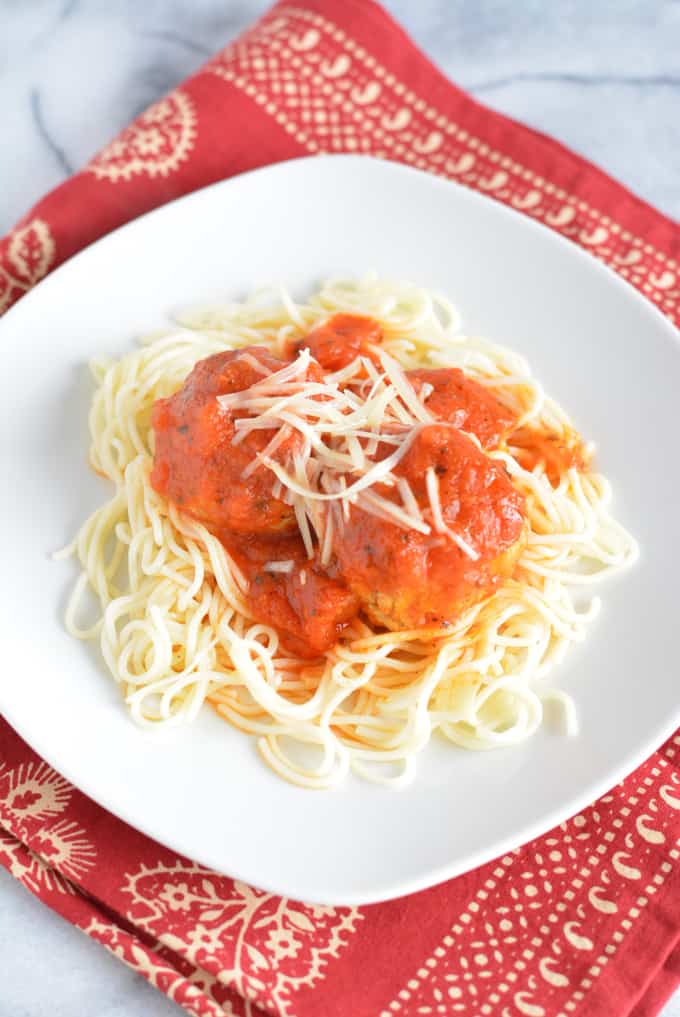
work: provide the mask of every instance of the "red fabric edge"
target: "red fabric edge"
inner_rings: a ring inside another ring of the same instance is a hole
[[[680,252],[680,233],[675,222],[655,209],[609,175],[562,144],[481,104],[449,81],[439,68],[413,43],[404,30],[375,0],[345,0],[344,5],[328,0],[307,0],[306,7],[332,17],[338,24],[351,20],[351,35],[373,52],[376,32],[386,30],[387,48],[380,58],[389,68],[393,46],[399,57],[398,76],[405,80],[464,128],[543,177],[587,201],[639,236],[654,237],[654,243],[666,252]],[[676,939],[672,940],[667,956],[658,957],[659,968],[649,972],[649,980],[642,990],[644,994],[629,1013],[634,1017],[650,1017],[658,1011],[680,981],[680,948]],[[354,23],[351,19],[351,9],[362,17]],[[397,49],[394,38],[400,41]],[[283,0],[279,6],[289,5]]]
[[[654,973],[651,983],[647,988],[644,994],[631,1012],[629,1017],[656,1017],[680,985],[680,942],[678,942],[669,953],[660,969]]]
[[[401,25],[375,0],[344,0],[342,7],[333,0],[306,0],[305,6],[342,24],[351,21],[352,36],[373,52],[376,33],[384,31],[386,27],[399,38],[399,68],[395,67],[386,51],[381,58],[415,89],[413,78],[428,74],[427,89],[420,88],[421,94],[428,94],[428,99],[461,126],[532,171],[587,201],[637,235],[655,232],[655,243],[671,256],[680,255],[680,224],[662,213],[607,173],[562,143],[481,103],[450,80],[440,68],[416,45]],[[403,65],[406,50],[413,65],[406,74]],[[279,0],[277,7],[291,6],[289,0]],[[352,19],[349,7],[359,16]]]

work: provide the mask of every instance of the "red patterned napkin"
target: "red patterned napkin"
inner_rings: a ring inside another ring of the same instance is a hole
[[[362,908],[320,907],[281,899],[210,872],[149,840],[92,803],[39,759],[5,722],[0,723],[0,861],[37,896],[139,971],[190,1013],[204,1017],[269,1013],[289,1017],[410,1017],[417,1015],[567,1017],[571,1015],[652,1017],[680,980],[680,773],[680,736],[675,737],[627,780],[583,813],[539,840],[468,875],[399,901]],[[59,263],[108,230],[171,198],[258,165],[322,150],[364,152],[413,164],[483,191],[558,230],[609,264],[676,322],[680,321],[680,228],[561,145],[478,105],[444,78],[381,9],[368,0],[302,0],[277,4],[257,25],[133,123],[83,170],[42,200],[0,245],[0,311],[6,308]]]

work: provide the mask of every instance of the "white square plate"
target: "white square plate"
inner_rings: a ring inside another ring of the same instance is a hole
[[[0,614],[3,654],[0,707],[11,724],[51,764],[98,802],[140,830],[208,866],[283,895],[334,904],[365,903],[404,894],[461,873],[548,829],[599,795],[634,767],[680,723],[677,665],[677,534],[680,500],[677,442],[680,399],[680,349],[674,329],[653,307],[598,262],[545,228],[475,193],[411,169],[358,157],[321,157],[288,162],[217,184],[161,208],[100,240],[47,278],[1,320],[0,445],[3,485]],[[263,765],[252,741],[205,710],[193,727],[156,734],[135,727],[94,649],[71,640],[60,621],[75,567],[49,560],[110,489],[87,469],[89,382],[85,364],[94,354],[126,352],[139,333],[162,325],[170,313],[188,305],[243,295],[264,282],[284,281],[299,295],[329,274],[359,275],[369,269],[437,289],[459,304],[465,331],[484,335],[525,354],[549,393],[563,404],[585,436],[597,441],[599,466],[614,484],[614,513],[640,541],[643,557],[635,568],[603,589],[604,606],[584,645],[570,653],[556,678],[577,702],[582,732],[574,739],[543,731],[522,747],[474,755],[433,739],[421,758],[415,784],[399,792],[351,780],[340,791],[314,792],[286,785]]]

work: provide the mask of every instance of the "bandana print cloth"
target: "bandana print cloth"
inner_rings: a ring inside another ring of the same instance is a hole
[[[353,909],[308,905],[262,892],[180,858],[109,815],[54,772],[0,719],[0,862],[34,894],[126,962],[195,1017],[274,1014],[283,1017],[410,1017],[432,1015],[523,1017],[652,1017],[680,981],[680,773],[680,737],[676,735],[626,781],[581,814],[536,841],[465,876],[399,901]],[[680,318],[680,228],[598,170],[553,141],[480,106],[440,75],[383,10],[368,0],[304,0],[278,3],[253,28],[144,113],[76,175],[39,202],[0,245],[0,311],[6,309],[57,265],[110,229],[179,195],[260,165],[319,152],[356,152],[396,160],[451,178],[524,212],[579,244],[628,280],[676,324]]]

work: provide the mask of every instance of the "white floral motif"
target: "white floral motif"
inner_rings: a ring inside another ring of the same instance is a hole
[[[196,116],[193,104],[188,95],[179,89],[152,106],[139,117],[115,139],[91,160],[86,169],[98,178],[113,182],[126,181],[136,176],[145,175],[150,177],[167,176],[178,169],[187,158],[193,147],[196,135]]]
[[[167,903],[168,907],[173,911],[184,911],[189,909],[192,899],[187,883],[185,882],[175,886],[171,883],[167,883],[164,890],[159,895],[159,899]]]
[[[0,827],[0,859],[14,877],[34,893],[38,894],[42,888],[63,893],[75,894],[75,891],[71,884],[34,852],[29,849],[22,842]]]
[[[68,891],[68,879],[78,880],[94,863],[96,852],[82,828],[75,822],[65,819],[54,822],[54,818],[66,810],[72,795],[72,789],[68,782],[42,761],[24,763],[13,769],[0,765],[0,820],[6,829],[8,840],[3,840],[3,847],[11,854],[14,874],[33,889],[40,885],[46,885]],[[25,853],[10,850],[7,845],[15,839],[25,845]]]
[[[276,960],[291,957],[295,957],[299,953],[301,946],[299,941],[290,929],[275,928],[270,931],[268,938],[265,943],[265,947],[272,952]]]
[[[45,276],[55,261],[55,243],[48,226],[43,220],[36,218],[14,229],[0,246],[0,314],[4,311],[19,297]]]
[[[71,788],[67,781],[50,768],[47,764],[41,761],[25,763],[12,770],[0,764],[0,817],[5,822],[23,822],[29,818],[37,820],[56,815],[64,811],[71,797]]]
[[[192,928],[187,931],[187,939],[193,949],[189,952],[196,953],[201,949],[212,953],[219,948],[221,944],[219,930],[214,928],[210,928],[199,922]]]
[[[47,864],[55,868],[69,879],[78,880],[94,865],[96,850],[89,840],[85,837],[84,832],[76,823],[65,820],[41,830],[30,840],[33,848]]]
[[[173,964],[164,960],[161,954],[142,944],[129,934],[111,923],[93,918],[84,930],[89,936],[102,944],[112,953],[186,1010],[198,1017],[236,1017],[236,1013],[227,997],[227,991],[219,983],[218,979],[199,969],[185,975],[179,974]]]
[[[144,866],[128,876],[124,890],[132,899],[126,917],[197,968],[208,972],[243,997],[286,1014],[295,990],[321,979],[329,959],[337,957],[361,916],[358,909],[309,906],[271,895],[218,875],[191,863],[178,862],[173,865],[159,864],[150,868]]]

